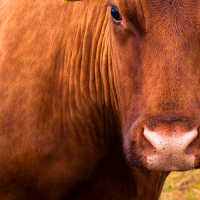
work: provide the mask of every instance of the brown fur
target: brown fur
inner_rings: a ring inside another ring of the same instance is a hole
[[[175,125],[180,126],[182,130],[189,131],[199,126],[200,120],[199,115],[200,111],[199,96],[200,87],[199,82],[200,70],[199,65],[200,61],[199,28],[199,15],[198,11],[200,4],[199,0],[193,1],[181,1],[177,0],[173,1],[135,1],[127,0],[126,3],[119,1],[113,1],[120,9],[122,16],[124,16],[120,26],[111,25],[113,57],[117,71],[117,75],[120,103],[122,112],[124,145],[124,149],[128,160],[134,165],[138,165],[143,168],[148,168],[145,157],[150,153],[145,151],[143,131],[143,127],[145,126],[152,130],[166,125],[169,129]],[[198,162],[199,146],[199,142],[198,137],[187,150],[196,154],[196,167],[199,166]],[[133,14],[135,9],[134,5],[138,3],[147,5],[138,10],[137,16],[132,16],[132,22],[126,17],[127,11]],[[134,26],[135,22],[140,21],[140,27]],[[121,9],[121,5],[126,5],[125,8]]]
[[[199,100],[200,52],[199,40],[200,4],[199,0],[111,0],[107,3],[103,0],[84,0],[80,2],[65,4],[60,0],[48,1],[0,0],[0,153],[0,200],[28,200],[32,199],[65,200],[87,200],[91,199],[108,200],[132,199],[137,200],[151,200],[158,199],[165,179],[169,172],[143,171],[133,167],[148,168],[145,157],[148,153],[143,147],[142,127],[146,124],[151,130],[159,124],[170,127],[176,124],[188,130],[198,126],[200,104]],[[106,9],[104,4],[117,6],[122,16],[122,21],[120,25],[113,24],[110,14],[110,5]],[[195,141],[189,152],[200,146],[199,142]],[[196,166],[200,165],[197,157]]]

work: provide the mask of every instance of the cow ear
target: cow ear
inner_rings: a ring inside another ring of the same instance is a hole
[[[79,0],[63,0],[64,3],[74,2],[77,1],[81,1]]]

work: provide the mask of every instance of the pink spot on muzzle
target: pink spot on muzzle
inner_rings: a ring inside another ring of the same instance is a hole
[[[185,133],[179,130],[176,130],[176,134],[173,133],[175,132],[167,132],[167,134],[165,134],[165,130],[159,131],[151,131],[146,128],[144,130],[144,136],[152,145],[156,150],[154,154],[150,155],[147,156],[148,169],[153,170],[168,171],[185,170],[189,170],[193,168],[194,168],[195,159],[195,155],[193,154],[186,154],[186,149],[195,138],[197,137],[198,133],[197,129],[191,130],[193,131],[185,132]]]

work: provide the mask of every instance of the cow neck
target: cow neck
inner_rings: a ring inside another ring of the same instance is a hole
[[[102,147],[102,143],[108,142],[108,146],[112,146],[111,142],[114,146],[118,145],[119,139],[116,135],[119,131],[118,121],[117,104],[117,97],[113,75],[112,61],[110,53],[108,27],[107,10],[104,8],[102,3],[95,4],[89,2],[87,6],[80,3],[75,4],[70,4],[68,9],[73,10],[74,15],[72,15],[73,20],[69,22],[68,27],[69,32],[65,31],[65,39],[61,43],[65,45],[64,54],[64,60],[63,73],[60,74],[62,80],[62,84],[66,84],[61,88],[65,88],[62,95],[64,122],[66,131],[76,136],[78,140],[85,144],[93,144]],[[86,131],[90,136],[86,137]],[[67,40],[68,36],[72,39]],[[86,130],[84,135],[83,130]]]

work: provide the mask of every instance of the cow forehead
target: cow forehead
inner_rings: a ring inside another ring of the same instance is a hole
[[[158,36],[162,35],[163,39],[176,39],[178,43],[181,40],[188,40],[192,35],[196,37],[200,31],[200,0],[109,0],[111,4],[118,7],[124,21],[123,22],[132,24],[134,28],[135,24],[141,28],[141,30],[147,33],[153,31],[153,35],[158,35]]]
[[[172,12],[173,8],[188,9],[197,8],[195,7],[200,6],[200,1],[198,0],[190,0],[192,1],[184,0],[108,0],[108,2],[109,2],[121,5],[132,7],[136,5],[140,5],[144,6],[145,5],[152,9],[156,9],[157,11],[165,9],[170,9]]]
[[[120,11],[122,15],[123,16],[128,19],[133,20],[136,18],[140,20],[140,23],[151,23],[152,27],[155,23],[158,27],[159,23],[165,23],[166,28],[168,24],[172,24],[174,25],[179,24],[185,28],[190,27],[190,29],[192,25],[196,25],[195,26],[200,24],[200,0],[190,0],[192,1],[184,0],[109,0],[109,2],[115,6],[119,7]]]

